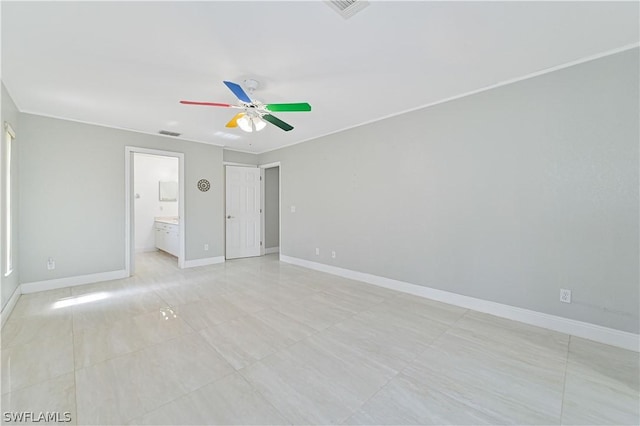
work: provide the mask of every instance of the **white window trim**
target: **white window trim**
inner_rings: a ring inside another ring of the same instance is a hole
[[[4,214],[5,218],[5,233],[4,237],[5,251],[4,255],[5,269],[4,277],[8,277],[13,271],[13,258],[12,235],[12,227],[13,223],[12,212],[12,192],[11,188],[12,184],[11,174],[12,150],[13,141],[16,137],[15,132],[9,123],[4,122],[5,138],[5,167],[3,171],[4,176],[5,196]]]

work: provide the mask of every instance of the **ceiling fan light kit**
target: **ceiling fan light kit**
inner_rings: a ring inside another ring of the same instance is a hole
[[[260,116],[251,117],[248,115],[244,114],[236,120],[237,124],[240,129],[246,132],[260,131],[266,127],[266,122],[259,117]]]
[[[272,115],[271,112],[306,112],[311,111],[311,106],[307,103],[296,103],[264,104],[256,100],[252,99],[253,92],[260,86],[258,80],[246,79],[244,84],[249,94],[238,84],[230,81],[222,81],[239,100],[242,105],[234,105],[222,103],[190,101],[183,100],[179,103],[191,105],[211,106],[240,109],[242,111],[236,114],[225,126],[229,128],[234,128],[238,127],[245,132],[256,132],[265,128],[267,121],[285,131],[290,131],[294,127]]]

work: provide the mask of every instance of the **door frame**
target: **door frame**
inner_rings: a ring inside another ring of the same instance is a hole
[[[263,245],[261,247],[261,256],[265,256],[266,246],[266,224],[265,218],[266,214],[265,203],[265,181],[266,183],[265,172],[266,169],[278,167],[279,186],[278,187],[278,210],[279,218],[278,216],[279,234],[279,247],[282,248],[282,178],[281,180],[282,171],[281,162],[276,162],[268,163],[257,166],[261,169],[261,212],[262,210],[261,219],[261,241],[263,241]],[[281,250],[278,254],[281,255]]]
[[[226,261],[227,259],[227,192],[226,194],[227,186],[227,166],[251,168],[258,169],[259,165],[245,163],[231,162],[223,161],[224,177],[223,204],[224,237],[224,256]],[[264,177],[261,169],[260,174],[260,207],[261,211],[260,215],[261,227],[262,228],[264,224],[263,217],[263,200],[264,196],[263,191]],[[262,256],[264,247],[263,229],[261,229],[261,233],[260,237],[261,239],[260,254],[257,256]],[[233,260],[234,258],[227,260]]]
[[[135,235],[135,206],[133,198],[134,192],[133,183],[133,166],[134,168],[133,155],[137,153],[155,155],[178,158],[179,163],[178,172],[179,179],[178,186],[179,193],[178,200],[179,234],[179,246],[178,267],[182,269],[185,267],[185,201],[184,203],[185,189],[184,153],[131,146],[125,146],[125,270],[127,276],[131,276],[135,269],[135,238],[131,237]]]

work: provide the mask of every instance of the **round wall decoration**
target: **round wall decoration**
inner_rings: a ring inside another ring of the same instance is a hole
[[[197,186],[200,191],[205,192],[209,190],[211,186],[209,181],[205,179],[202,179],[198,181]]]

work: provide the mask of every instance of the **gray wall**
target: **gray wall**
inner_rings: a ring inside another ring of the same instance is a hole
[[[186,259],[191,260],[224,255],[223,224],[223,163],[221,147],[79,123],[21,113],[20,162],[21,196],[20,249],[20,282],[29,282],[125,269],[125,145],[185,153],[185,195]],[[209,192],[200,192],[196,186],[197,180],[207,178],[213,184]],[[48,271],[46,266],[49,255],[56,260],[56,270]],[[204,252],[204,243],[209,243],[210,251]]]
[[[287,255],[605,326],[634,333],[639,331],[639,282],[638,163],[639,119],[638,48],[625,52],[311,141],[260,155],[260,164],[281,161],[281,183],[283,207],[281,253]],[[573,290],[573,304],[559,303],[559,288]],[[322,248],[320,256],[315,256],[314,247]],[[338,258],[331,260],[330,251],[335,250]],[[296,213],[290,213],[290,205],[296,205]]]
[[[225,162],[230,162],[246,164],[258,165],[258,155],[256,154],[249,153],[238,151],[231,150],[227,149],[223,149],[223,158]]]
[[[265,169],[265,240],[265,248],[279,247],[279,167]]]
[[[5,161],[4,157],[6,150],[6,146],[4,124],[6,122],[10,124],[16,134],[16,138],[12,144],[12,251],[12,256],[13,272],[7,277],[4,276],[4,254],[5,247],[0,248],[1,257],[2,273],[0,273],[0,305],[3,309],[20,282],[19,270],[20,264],[19,244],[18,241],[20,216],[19,215],[19,207],[20,197],[18,181],[19,181],[19,145],[22,141],[22,137],[19,126],[19,113],[15,104],[3,84],[1,84],[1,118],[0,116],[1,129],[0,160]],[[0,169],[3,169],[2,177],[0,177],[0,199],[2,203],[0,217],[4,218],[5,187],[4,176],[4,164]],[[1,234],[2,238],[0,245],[4,246],[4,219],[0,226],[3,226]]]

